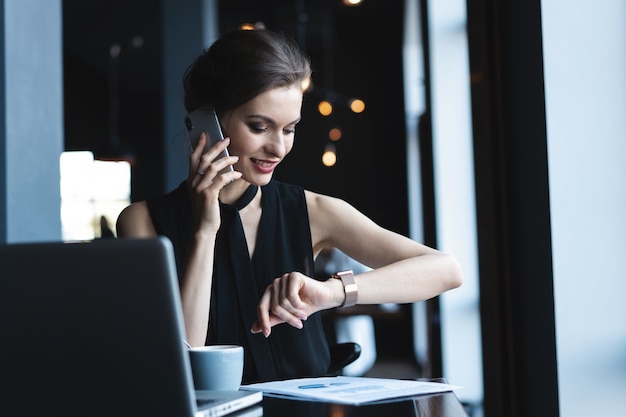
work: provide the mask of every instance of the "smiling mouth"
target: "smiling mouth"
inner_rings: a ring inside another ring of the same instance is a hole
[[[277,165],[278,162],[270,162],[262,160],[260,160],[252,158],[252,161],[257,165],[261,167],[266,169],[271,168]]]

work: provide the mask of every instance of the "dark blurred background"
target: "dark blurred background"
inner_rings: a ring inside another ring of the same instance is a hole
[[[299,184],[312,190],[344,198],[382,225],[404,234],[408,233],[407,216],[405,142],[402,66],[402,2],[365,1],[360,7],[347,7],[335,0],[300,1],[292,0],[223,0],[218,2],[220,33],[246,23],[263,22],[267,28],[291,34],[312,58],[315,88],[305,99],[302,122],[299,126],[294,150],[277,171],[276,179]],[[129,159],[132,163],[132,200],[140,200],[165,191],[163,175],[163,104],[161,34],[161,6],[153,0],[63,0],[66,150],[92,150],[98,159]],[[357,97],[365,102],[366,110],[356,115],[337,101],[333,115],[324,118],[317,111],[317,104],[323,93],[341,98]],[[341,127],[343,138],[335,143],[338,161],[334,167],[324,167],[320,157],[329,143],[328,132],[332,127]],[[119,46],[119,56],[111,56]]]

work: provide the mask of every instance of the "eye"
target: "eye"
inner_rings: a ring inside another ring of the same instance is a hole
[[[260,134],[261,133],[267,132],[268,128],[264,125],[260,124],[252,123],[248,125],[249,129],[254,133]]]
[[[284,134],[289,135],[295,134],[298,123],[294,123],[283,129]]]

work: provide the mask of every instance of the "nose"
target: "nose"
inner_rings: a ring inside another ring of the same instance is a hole
[[[291,148],[293,139],[292,139],[291,135],[285,135],[281,132],[277,132],[273,134],[270,141],[268,141],[266,148],[269,153],[277,157],[282,158],[286,155]]]

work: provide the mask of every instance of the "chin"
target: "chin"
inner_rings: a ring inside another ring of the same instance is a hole
[[[256,174],[249,177],[241,178],[253,185],[262,186],[266,185],[272,180],[273,176],[273,174],[264,174],[262,175]]]

